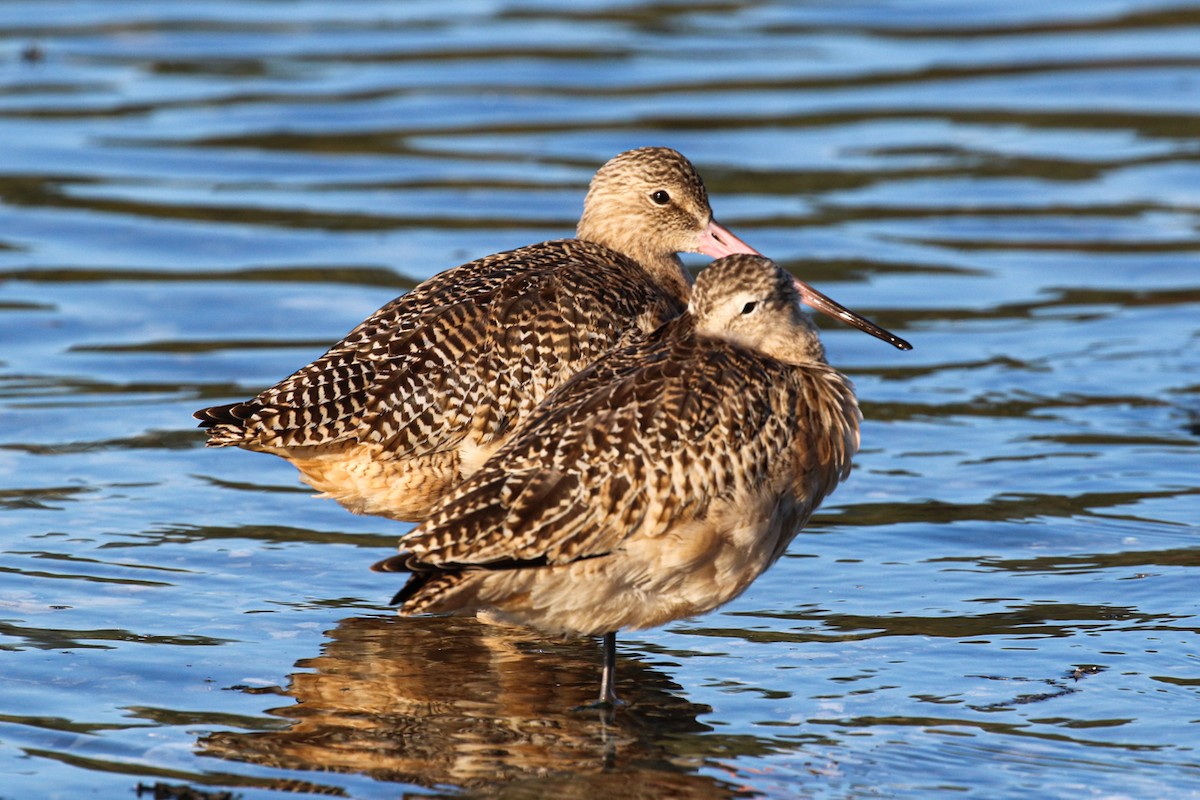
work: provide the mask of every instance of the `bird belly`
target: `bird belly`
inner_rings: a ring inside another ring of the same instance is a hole
[[[302,480],[326,497],[333,499],[353,513],[377,515],[403,521],[419,521],[427,516],[432,506],[447,490],[461,479],[458,452],[449,451],[395,459],[378,448],[347,442],[337,449],[324,449],[319,452],[302,452],[308,448],[290,448],[290,452],[277,453],[298,468]]]
[[[593,635],[624,629],[634,630],[659,626],[674,620],[706,613],[737,597],[778,558],[798,527],[789,514],[733,525],[695,522],[657,537],[633,537],[617,552],[562,565],[475,572],[431,611],[478,610],[489,620],[526,625],[552,634]]]

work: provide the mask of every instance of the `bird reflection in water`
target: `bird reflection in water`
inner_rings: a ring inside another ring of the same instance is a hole
[[[487,625],[471,618],[399,618],[393,616],[346,618],[331,632],[320,656],[299,662],[284,693],[298,702],[266,712],[290,721],[283,730],[214,732],[199,739],[200,754],[291,770],[360,773],[377,780],[431,787],[477,789],[504,785],[505,792],[528,796],[730,798],[742,795],[735,786],[696,771],[730,743],[722,739],[706,757],[701,734],[711,729],[696,718],[709,710],[671,694],[679,688],[660,673],[636,661],[622,666],[622,694],[628,704],[617,716],[599,710],[571,711],[594,699],[596,642],[549,640],[525,629]]]

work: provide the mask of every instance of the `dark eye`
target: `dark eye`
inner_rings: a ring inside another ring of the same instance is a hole
[[[743,308],[741,314],[748,314],[752,313],[755,309],[757,305],[757,301],[752,301],[746,303]]]
[[[651,200],[658,205],[667,205],[670,201],[670,195],[664,190],[657,190],[650,195]]]

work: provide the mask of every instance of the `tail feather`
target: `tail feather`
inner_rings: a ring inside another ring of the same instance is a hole
[[[469,575],[462,571],[439,571],[413,573],[405,584],[392,599],[392,604],[399,606],[400,614],[411,615],[439,611],[454,611],[462,606],[458,603],[452,603],[447,607],[438,608],[439,604],[457,587],[468,579]]]
[[[422,564],[409,553],[400,553],[377,562],[370,569],[379,572],[398,572],[409,573],[408,579],[392,598],[389,604],[399,606],[399,612],[406,615],[422,613],[429,610],[448,592],[467,578],[461,569],[446,570],[434,568]]]
[[[376,562],[370,568],[377,572],[397,572],[410,574],[407,581],[393,597],[390,604],[399,606],[399,613],[406,615],[459,610],[470,604],[468,597],[455,592],[463,583],[482,572],[491,572],[546,567],[549,563],[545,556],[527,560],[505,559],[483,564],[450,563],[435,565],[422,561],[414,553],[405,551]]]
[[[381,560],[373,564],[370,568],[374,572],[414,572],[413,568],[410,564],[411,554],[402,552]]]
[[[245,403],[238,403],[208,407],[194,412],[192,416],[200,421],[198,427],[203,428],[210,428],[220,425],[232,425],[240,427],[258,411],[258,407]]]
[[[378,572],[398,572],[409,573],[408,579],[404,585],[390,600],[390,605],[402,605],[413,597],[436,573],[429,571],[416,571],[411,563],[411,555],[403,552],[378,561],[370,566],[370,570]]]

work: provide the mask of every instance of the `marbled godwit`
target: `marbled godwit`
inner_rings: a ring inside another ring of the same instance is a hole
[[[481,469],[446,495],[425,522],[401,540],[401,553],[378,563],[374,569],[411,573],[394,600],[402,613],[477,611],[494,620],[529,625],[553,634],[603,635],[605,655],[601,702],[614,701],[615,631],[650,627],[709,611],[736,597],[781,554],[824,497],[847,475],[859,442],[859,408],[849,380],[828,365],[815,327],[799,306],[802,301],[840,317],[905,350],[911,345],[844,309],[760,256],[736,255],[717,260],[698,276],[687,313],[640,340],[606,355],[553,392],[513,436]]]
[[[249,401],[203,409],[194,414],[209,431],[209,446],[235,446],[282,456],[299,469],[303,480],[352,511],[408,520],[422,519],[439,495],[480,466],[549,391],[633,333],[647,333],[684,310],[690,288],[677,252],[699,252],[714,257],[754,250],[714,221],[704,185],[688,159],[668,148],[641,148],[620,154],[604,165],[591,182],[575,239],[545,242],[486,257],[443,272],[378,310],[320,358]]]

